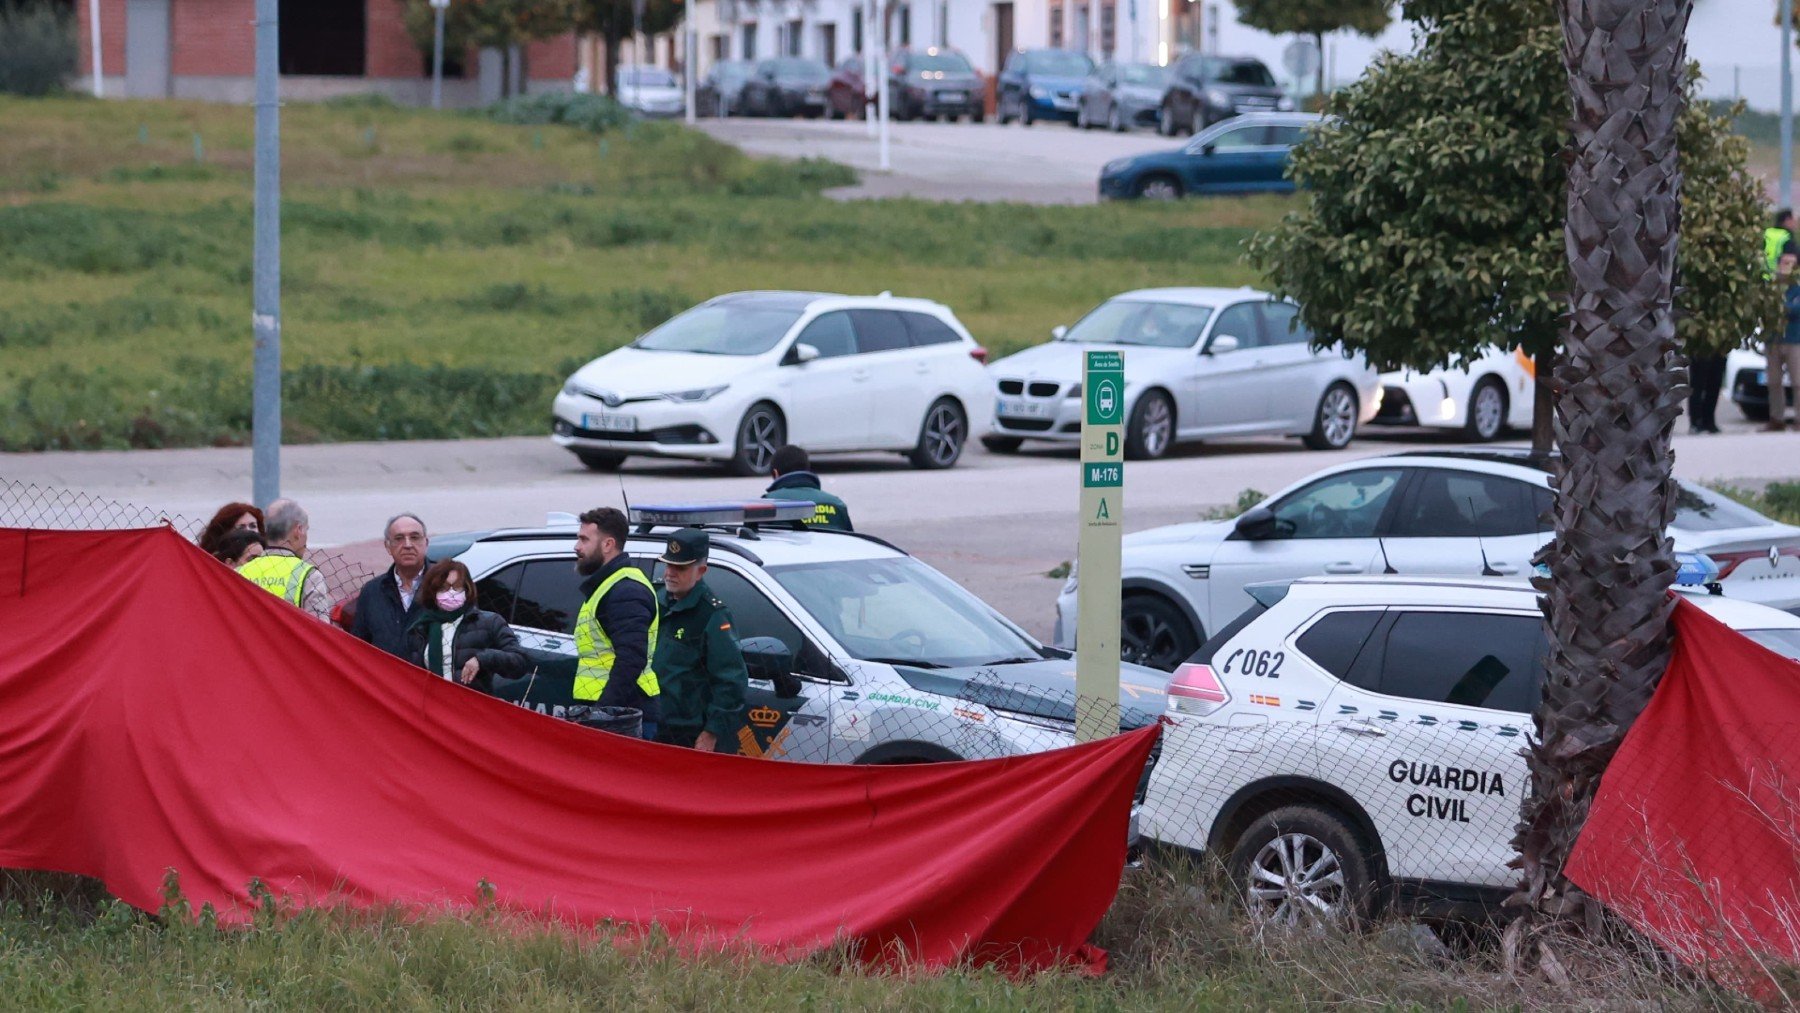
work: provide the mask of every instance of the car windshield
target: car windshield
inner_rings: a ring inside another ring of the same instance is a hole
[[[999,617],[985,603],[927,565],[910,558],[885,558],[769,567],[768,571],[855,659],[939,667],[964,667],[1043,657],[1038,644]]]
[[[1672,527],[1691,532],[1713,531],[1772,525],[1774,521],[1741,504],[1710,490],[1680,481],[1677,485],[1676,512]]]
[[[1800,661],[1800,629],[1782,628],[1778,629],[1755,629],[1739,631],[1745,636],[1760,645],[1788,659]]]
[[[1165,68],[1142,64],[1127,64],[1119,67],[1118,72],[1119,82],[1124,85],[1153,86],[1161,85],[1165,78]]]
[[[1210,82],[1225,84],[1264,87],[1274,87],[1276,83],[1272,74],[1264,64],[1255,60],[1208,60],[1205,66],[1205,79]]]
[[[619,82],[623,87],[677,87],[677,82],[673,75],[659,68],[648,67],[644,68],[627,68],[619,72]]]
[[[716,65],[715,74],[719,80],[727,82],[737,82],[745,80],[752,74],[753,68],[750,64],[741,62],[729,62]]]
[[[1064,336],[1063,340],[1081,343],[1133,345],[1176,348],[1193,346],[1199,339],[1213,311],[1209,306],[1116,299],[1105,303],[1084,317]]]
[[[968,73],[972,71],[972,66],[961,54],[951,52],[919,53],[911,55],[908,60],[908,69],[915,72],[929,71],[938,72]]]
[[[794,58],[772,61],[773,71],[776,77],[786,79],[826,81],[830,76],[830,70],[824,63],[814,60]]]
[[[793,310],[713,304],[694,308],[673,318],[646,334],[635,343],[635,347],[645,350],[744,356],[756,355],[772,350],[800,317],[800,311]]]
[[[1091,73],[1093,69],[1093,63],[1086,55],[1062,51],[1041,51],[1028,55],[1024,66],[1028,72],[1050,76],[1081,77]]]

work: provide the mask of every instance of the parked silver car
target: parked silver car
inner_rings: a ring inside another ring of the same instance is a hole
[[[1161,458],[1176,442],[1225,436],[1282,434],[1300,437],[1312,449],[1343,449],[1379,408],[1380,378],[1361,355],[1314,348],[1312,335],[1298,319],[1298,307],[1255,289],[1167,288],[1131,291],[1108,300],[1070,328],[1056,327],[1053,341],[1004,358],[989,367],[998,395],[994,428],[982,441],[991,450],[1010,453],[1028,439],[1072,443],[1079,441],[1083,355],[1088,350],[1120,351],[1125,371],[1126,457],[1137,459]]]

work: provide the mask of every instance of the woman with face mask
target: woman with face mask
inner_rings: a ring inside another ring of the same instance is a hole
[[[425,572],[417,593],[424,607],[408,628],[412,662],[440,677],[490,693],[494,677],[516,678],[526,675],[532,667],[509,624],[499,615],[478,610],[476,590],[467,567],[455,559],[440,561]]]

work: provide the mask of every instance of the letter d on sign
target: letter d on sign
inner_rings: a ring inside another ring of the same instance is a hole
[[[1110,431],[1105,434],[1105,454],[1110,457],[1119,455],[1119,434],[1115,431]]]

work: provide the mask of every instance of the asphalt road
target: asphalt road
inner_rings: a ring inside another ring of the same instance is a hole
[[[1163,138],[1147,130],[1117,134],[1102,130],[1080,131],[1065,123],[1042,122],[1033,126],[985,124],[907,122],[890,125],[890,171],[880,171],[877,146],[862,122],[786,119],[733,119],[699,121],[703,130],[756,156],[794,159],[808,157],[827,159],[854,167],[864,175],[860,185],[831,192],[841,198],[912,197],[936,200],[1005,201],[1051,204],[1095,203],[1099,170],[1111,159],[1180,146],[1184,140]]]
[[[706,465],[633,459],[618,476],[591,473],[545,438],[321,445],[283,449],[284,489],[312,513],[314,546],[349,546],[354,555],[379,558],[374,542],[388,517],[401,510],[418,512],[436,532],[542,523],[549,511],[577,512],[597,505],[621,505],[623,492],[636,504],[755,497],[763,482],[729,477]],[[954,470],[921,474],[892,454],[822,459],[819,465],[827,487],[847,499],[858,528],[881,535],[937,566],[1039,636],[1049,636],[1058,581],[1045,574],[1074,555],[1078,472],[1074,450],[1040,450],[1002,457],[973,449]],[[0,517],[8,523],[68,524],[67,516],[32,515],[32,487],[77,490],[100,501],[122,501],[203,520],[223,501],[249,498],[251,454],[243,447],[157,451],[0,454]],[[1297,441],[1269,438],[1213,443],[1182,450],[1166,460],[1128,464],[1123,517],[1127,532],[1188,520],[1233,503],[1246,487],[1270,493],[1332,462],[1457,443],[1417,431],[1377,430],[1338,453],[1306,451]],[[1728,433],[1714,437],[1677,436],[1677,474],[1683,478],[1751,485],[1800,476],[1800,433],[1755,433],[1727,407]]]

